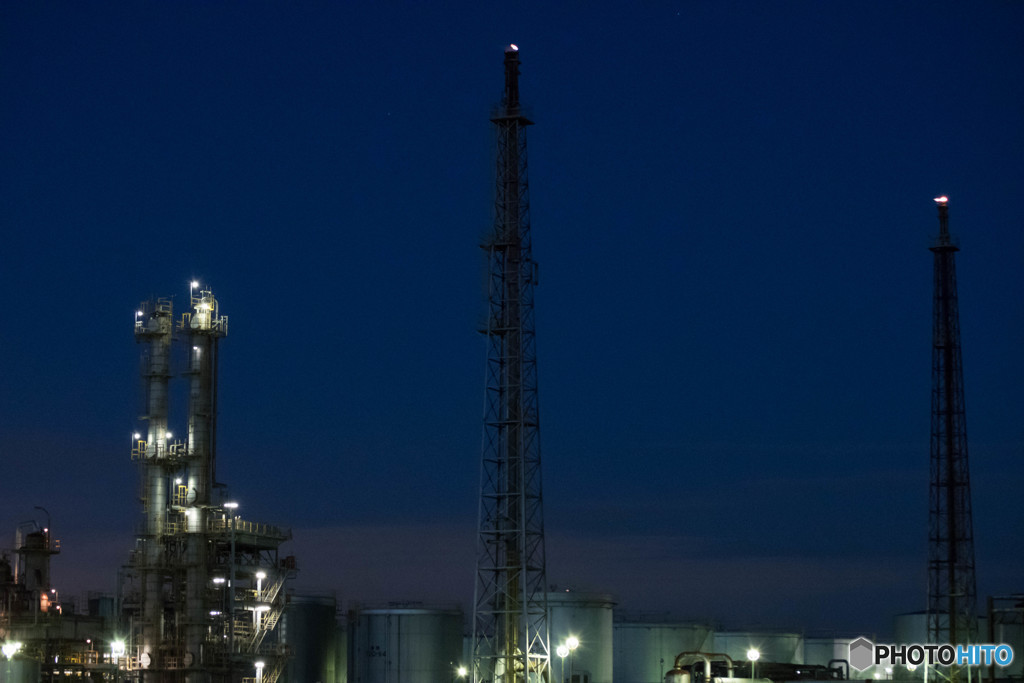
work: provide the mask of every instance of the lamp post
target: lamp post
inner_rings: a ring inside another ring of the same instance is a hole
[[[755,672],[756,670],[756,663],[760,657],[760,652],[755,648],[751,648],[746,652],[747,657],[750,662],[751,674],[751,679],[756,678]]]
[[[256,676],[256,683],[262,683],[263,675],[263,671],[265,664],[265,662],[261,660],[255,662]]]
[[[564,644],[562,644],[557,647],[556,652],[560,659],[561,666],[560,679],[560,683],[565,683],[564,670],[564,661],[565,657],[569,655],[569,648]]]
[[[228,603],[227,610],[229,637],[229,653],[228,664],[230,681],[233,667],[235,648],[234,620],[235,602],[235,594],[234,590],[236,574],[236,566],[235,511],[239,507],[238,503],[233,501],[222,504],[224,508],[231,511],[230,532],[230,549],[228,587]]]
[[[580,641],[574,636],[569,636],[566,641],[566,647],[568,648],[570,656],[570,670],[569,683],[572,683],[574,674],[573,672],[574,666],[574,652],[579,647]]]

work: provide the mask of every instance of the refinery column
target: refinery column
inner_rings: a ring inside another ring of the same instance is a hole
[[[146,440],[138,444],[134,454],[144,459],[142,479],[144,515],[141,552],[142,616],[140,654],[147,663],[156,664],[163,630],[163,548],[162,537],[168,502],[168,481],[164,462],[168,455],[168,384],[170,377],[170,353],[172,337],[172,303],[167,299],[161,298],[145,302],[135,316],[135,340],[147,345],[143,368],[146,396],[146,413],[143,417],[148,423]]]
[[[948,226],[948,197],[936,197],[940,227],[939,237],[930,249],[934,255],[933,327],[929,535],[928,637],[931,643],[963,644],[976,642],[977,629],[975,563],[965,414],[964,385],[959,324],[955,253],[959,250],[950,234]],[[955,683],[963,678],[960,668],[955,665],[949,669],[948,680]]]
[[[204,669],[203,642],[207,635],[209,608],[206,598],[212,579],[209,573],[208,524],[214,482],[217,356],[218,340],[227,334],[227,317],[219,315],[218,304],[211,291],[199,287],[199,283],[193,281],[191,291],[191,314],[181,320],[190,340],[188,374],[190,382],[188,417],[187,481],[184,496],[187,530],[185,557],[186,569],[185,608],[186,620],[184,657],[188,664],[187,683],[202,683],[209,680],[209,671]]]
[[[534,315],[534,291],[536,268],[531,252],[526,145],[526,128],[532,124],[519,109],[519,49],[513,44],[504,51],[505,90],[501,106],[493,120],[498,138],[494,226],[483,247],[488,259],[488,310],[486,326],[488,349],[485,382],[485,407],[473,628],[474,682],[514,683],[547,680],[550,655],[547,616]]]

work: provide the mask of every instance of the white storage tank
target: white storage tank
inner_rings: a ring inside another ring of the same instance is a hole
[[[714,633],[714,643],[713,652],[726,654],[736,662],[747,662],[747,652],[755,648],[760,654],[759,661],[792,664],[804,664],[803,639],[801,634],[765,632],[719,632]]]
[[[804,664],[818,666],[829,666],[830,661],[835,666],[840,666],[839,661],[846,662],[849,658],[849,649],[850,643],[857,638],[822,637],[810,637],[804,639]],[[845,672],[846,664],[842,664]]]
[[[450,683],[458,666],[463,665],[463,611],[457,608],[387,607],[383,608],[353,609],[349,614],[348,683]]]
[[[662,683],[665,673],[671,669],[677,655],[685,651],[703,651],[710,646],[713,636],[713,628],[704,624],[682,623],[660,623],[653,621],[619,621],[614,624],[614,680],[618,683]]]
[[[607,594],[568,591],[547,593],[551,658],[551,682],[569,682],[572,673],[571,683],[612,683],[613,669],[613,597]],[[570,637],[576,638],[579,645],[564,658],[558,656],[558,646],[567,644]]]

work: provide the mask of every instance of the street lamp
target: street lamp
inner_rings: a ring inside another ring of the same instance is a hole
[[[570,671],[569,682],[572,683],[574,674],[573,675],[574,661],[574,652],[579,647],[580,641],[574,636],[569,636],[566,641],[566,647],[568,648],[570,655]]]
[[[235,630],[234,626],[235,596],[234,590],[236,574],[235,568],[236,556],[235,529],[235,512],[240,505],[236,502],[232,501],[223,503],[224,508],[231,511],[232,517],[230,524],[230,554],[228,584],[228,602],[227,609],[229,636],[229,655],[228,664],[230,677],[233,664],[235,649]]]
[[[750,662],[751,674],[751,679],[756,678],[755,674],[756,668],[756,663],[760,657],[760,652],[755,648],[749,648],[746,654],[747,657]]]
[[[560,683],[565,683],[564,670],[564,661],[565,657],[569,655],[570,651],[568,647],[564,644],[562,644],[557,647],[556,652],[559,657],[560,657],[561,669]]]

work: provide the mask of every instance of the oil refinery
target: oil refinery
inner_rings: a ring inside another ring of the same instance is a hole
[[[486,318],[481,330],[487,349],[475,567],[466,567],[465,603],[449,604],[409,601],[364,602],[355,594],[342,603],[333,591],[303,593],[291,587],[302,560],[280,550],[293,534],[288,528],[246,519],[230,487],[218,478],[218,366],[229,323],[210,285],[191,281],[183,310],[176,310],[174,296],[147,299],[134,312],[133,335],[140,353],[144,410],[123,461],[138,470],[138,515],[134,539],[127,538],[115,595],[96,594],[83,605],[61,600],[50,563],[65,561],[48,512],[42,507],[14,531],[13,545],[0,557],[0,683],[79,681],[126,683],[696,683],[779,683],[790,681],[893,680],[911,683],[1020,681],[1024,676],[1024,594],[992,596],[978,612],[956,277],[948,198],[938,197],[940,231],[934,246],[931,466],[929,521],[928,589],[921,613],[892,615],[899,642],[1008,643],[1022,656],[1006,668],[948,666],[921,671],[882,664],[851,668],[851,646],[863,633],[816,633],[790,629],[731,629],[713,621],[689,621],[635,612],[608,593],[556,589],[548,582],[543,500],[534,290],[539,281],[532,251],[526,132],[532,124],[520,102],[520,50],[511,44],[504,51],[502,101],[491,117],[497,137],[494,223],[481,245],[486,263]],[[237,457],[226,442],[224,458]]]

